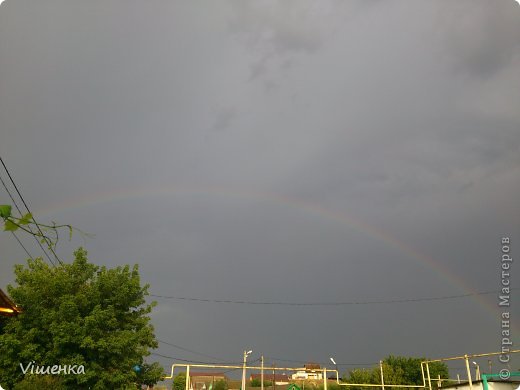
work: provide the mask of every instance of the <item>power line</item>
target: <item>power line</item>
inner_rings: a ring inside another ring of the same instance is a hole
[[[3,180],[1,176],[0,177],[0,181],[10,198],[13,204],[17,210],[21,217],[23,215],[16,201]],[[11,232],[12,234],[29,257],[33,260],[35,260],[34,259],[25,247],[20,240],[12,230]],[[33,236],[51,263],[51,264],[55,265],[53,263],[37,238]],[[28,227],[28,229],[32,234],[32,231],[30,227]]]
[[[163,344],[188,352],[195,354],[213,359],[220,360],[225,360],[220,358],[202,353],[192,350],[182,347],[178,345],[161,340],[157,338],[157,341]]]
[[[286,359],[274,357],[264,356],[267,360],[268,359],[275,361],[280,361],[297,363],[301,363],[305,364],[309,363],[309,360],[305,361],[300,360]],[[338,363],[335,365],[340,366],[372,366],[378,364],[378,362],[374,362],[372,363]]]
[[[35,260],[34,259],[32,256],[26,248],[22,243],[15,233],[16,232],[11,231],[12,234],[15,238],[19,244],[24,250],[25,252],[31,260]]]
[[[153,294],[149,294],[149,296],[156,298],[181,300],[186,301],[213,303],[241,304],[244,305],[266,305],[289,306],[338,306],[359,305],[382,304],[389,304],[414,302],[437,301],[464,298],[472,296],[495,294],[501,292],[497,290],[492,290],[456,295],[434,297],[412,298],[386,300],[364,301],[327,302],[291,302],[269,301],[257,301],[235,300],[208,299],[206,298],[197,298],[181,296],[169,296]],[[519,288],[511,288],[511,290],[518,290]]]
[[[33,215],[15,183],[10,173],[3,160],[0,155],[0,161],[10,180],[17,193],[25,207],[28,213],[31,213],[32,219],[40,234],[47,244],[50,251],[58,262],[59,264],[63,264],[61,260],[57,255],[53,249],[51,244],[48,239],[44,234],[39,225],[36,221]],[[55,263],[51,260],[49,256],[41,244],[40,240],[35,237],[35,238],[39,245],[42,250],[51,263],[55,266]],[[22,216],[22,214],[17,205],[16,207]],[[14,198],[10,195],[10,196],[14,203]],[[4,187],[7,189],[4,183]]]
[[[233,365],[238,365],[243,363],[235,362],[216,362],[198,361],[179,358],[154,352],[152,352],[149,354],[177,361],[182,361],[182,362],[198,364],[217,365],[222,365],[226,364]]]

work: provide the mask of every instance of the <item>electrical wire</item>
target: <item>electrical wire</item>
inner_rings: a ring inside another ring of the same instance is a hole
[[[493,290],[491,291],[485,291],[456,295],[433,297],[411,298],[387,300],[365,301],[326,302],[291,302],[269,301],[257,301],[235,300],[208,299],[204,298],[197,298],[181,296],[169,296],[153,294],[149,294],[150,297],[166,299],[171,299],[196,302],[215,303],[240,304],[245,305],[266,305],[289,306],[336,306],[359,305],[382,304],[406,303],[413,302],[438,301],[463,298],[480,295],[487,295],[501,292],[497,290]],[[519,288],[511,288],[511,290],[518,290]]]
[[[226,364],[231,365],[236,365],[241,364],[243,363],[235,362],[212,362],[202,361],[190,360],[171,356],[162,354],[156,352],[152,352],[149,354],[165,358],[174,360],[175,361],[180,361],[188,363],[200,364],[215,365],[222,365]]]
[[[18,211],[21,217],[22,213],[15,200],[1,176],[0,177],[0,181],[10,198],[13,204]],[[33,260],[35,260],[22,243],[20,239],[16,236],[15,232],[11,231],[12,234],[29,257]],[[37,238],[33,236],[40,245],[41,248],[41,244]],[[30,227],[28,227],[29,230],[32,234],[32,231]],[[49,257],[49,261],[52,263],[51,259]],[[47,256],[48,257],[47,253],[44,252]],[[44,250],[43,248],[42,246],[42,250]]]
[[[26,254],[27,254],[30,259],[34,261],[34,258],[32,256],[20,240],[15,233],[16,232],[11,231],[12,234],[19,244],[24,250]]]
[[[296,360],[290,359],[286,359],[274,357],[264,356],[264,358],[269,359],[275,361],[279,361],[290,362],[307,364],[309,361]],[[370,366],[378,364],[378,362],[374,362],[372,363],[338,363],[335,365],[340,366]]]
[[[13,179],[13,178],[0,155],[0,161],[12,184],[25,207],[28,213],[31,213],[32,219],[40,234],[47,244],[50,251],[58,262],[59,264],[63,264],[61,260],[57,255],[54,250],[49,240],[44,234],[39,225],[36,221],[33,214],[30,210],[26,202]],[[54,260],[52,261],[39,240],[35,236],[35,238],[43,252],[44,252],[49,261],[55,266]],[[20,214],[23,215],[17,205],[15,205]],[[15,203],[13,198],[10,193],[10,196],[14,203]],[[7,188],[4,183],[4,186],[8,192]]]
[[[157,341],[163,344],[182,350],[188,352],[198,355],[217,360],[222,360],[220,361],[226,360],[214,356],[208,355],[203,353],[188,349],[172,343],[167,342],[157,338]]]

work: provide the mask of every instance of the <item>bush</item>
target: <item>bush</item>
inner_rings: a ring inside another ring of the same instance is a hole
[[[223,380],[218,380],[215,384],[213,388],[215,390],[228,390],[228,385],[227,381]]]

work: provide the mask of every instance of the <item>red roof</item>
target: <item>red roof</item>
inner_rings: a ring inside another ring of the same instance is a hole
[[[216,377],[225,377],[224,373],[222,372],[190,372],[190,377],[211,377],[215,376]]]
[[[13,316],[20,313],[21,309],[15,305],[7,295],[0,289],[0,315],[5,316]]]
[[[287,374],[275,374],[274,376],[274,380],[277,381],[288,381],[289,379]],[[268,381],[269,380],[273,380],[273,374],[268,372],[268,368],[266,368],[265,371],[264,376],[264,380]],[[261,379],[261,374],[260,374],[254,373],[256,374],[251,374],[250,379]]]

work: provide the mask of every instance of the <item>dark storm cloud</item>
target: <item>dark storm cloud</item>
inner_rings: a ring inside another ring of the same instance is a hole
[[[520,10],[513,1],[433,1],[211,2],[113,2],[109,4],[7,0],[0,9],[0,113],[2,132],[0,151],[34,210],[48,213],[41,218],[72,224],[97,236],[86,244],[93,261],[109,265],[140,262],[140,272],[154,294],[234,300],[303,302],[343,301],[438,296],[498,288],[496,259],[499,237],[506,234],[519,241],[520,91],[518,43]],[[337,361],[373,362],[390,353],[439,356],[496,350],[499,337],[495,310],[472,298],[434,303],[344,307],[340,309],[226,305],[161,299],[152,319],[160,339],[234,362],[246,346],[268,356],[325,362],[334,353]],[[12,265],[25,256],[12,237],[0,235],[2,254],[0,287],[12,281]],[[203,357],[161,345],[158,353],[199,360]],[[77,237],[59,250],[65,258],[82,241]],[[494,296],[480,298],[492,307]],[[0,191],[0,203],[9,201]],[[27,243],[36,254],[37,245]]]

